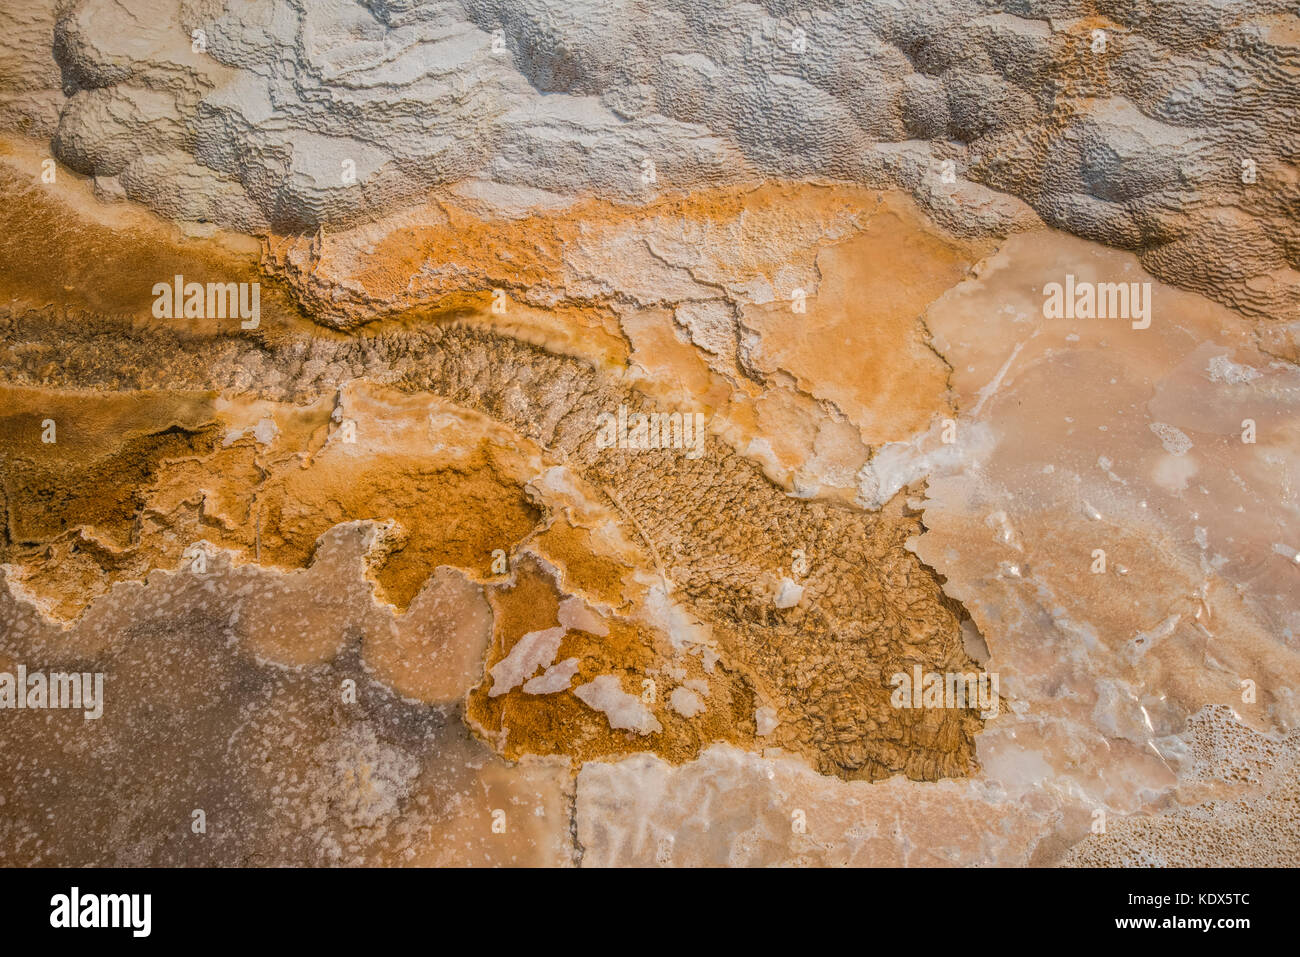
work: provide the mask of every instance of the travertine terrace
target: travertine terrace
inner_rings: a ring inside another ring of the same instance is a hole
[[[1300,600],[1300,174],[1300,18],[1287,4],[931,2],[562,4],[545,1],[20,0],[0,11],[0,510],[0,865],[1294,865],[1300,858]],[[53,674],[103,677],[97,716],[59,700],[53,679],[32,699],[28,681]]]

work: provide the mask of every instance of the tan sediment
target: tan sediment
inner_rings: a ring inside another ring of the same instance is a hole
[[[483,219],[446,199],[355,229],[268,238],[262,264],[288,284],[317,320],[342,328],[385,327],[384,321],[449,323],[492,331],[591,362],[659,400],[706,411],[729,444],[754,456],[776,482],[852,502],[854,476],[876,444],[906,439],[937,415],[949,413],[945,363],[927,347],[923,311],[992,247],[988,242],[957,239],[928,226],[910,198],[844,186],[768,184],[703,191],[634,208],[595,201],[516,219]]]
[[[14,587],[64,621],[80,614],[114,585],[147,581],[155,568],[188,572],[198,548],[212,562],[283,570],[288,601],[301,603],[322,576],[362,574],[361,592],[341,591],[326,604],[341,623],[324,629],[295,614],[273,627],[240,627],[243,646],[259,660],[301,667],[331,662],[375,613],[341,610],[367,591],[397,616],[363,643],[362,656],[380,680],[414,700],[439,701],[457,684],[436,682],[421,656],[448,639],[459,662],[475,643],[474,630],[416,634],[400,623],[438,567],[449,566],[487,587],[497,620],[484,672],[528,629],[500,620],[533,555],[553,563],[566,591],[608,608],[610,635],[571,634],[560,653],[583,662],[572,687],[612,674],[635,697],[653,680],[659,734],[629,736],[569,691],[543,696],[469,697],[470,719],[508,754],[608,755],[647,749],[682,762],[718,739],[755,747],[755,709],[770,705],[781,719],[762,745],[801,753],[823,772],[870,779],[901,772],[922,779],[965,774],[973,765],[974,713],[920,714],[891,707],[889,676],[911,665],[966,668],[957,610],[903,544],[918,526],[899,506],[880,514],[793,499],[728,444],[748,448],[755,434],[726,435],[737,423],[762,426],[750,403],[769,394],[748,372],[702,355],[677,325],[670,300],[649,304],[659,273],[621,278],[641,292],[576,293],[545,307],[512,302],[503,318],[464,281],[432,298],[411,272],[447,235],[395,232],[364,256],[363,276],[406,311],[348,338],[275,312],[259,331],[192,329],[184,367],[142,348],[131,358],[131,375],[179,394],[201,411],[206,447],[160,451],[130,484],[141,520],[118,528],[121,552],[112,564],[68,561],[69,540],[94,531],[98,516],[34,539],[10,572]],[[947,406],[941,362],[919,345],[922,307],[970,252],[908,220],[908,204],[865,191],[791,186],[713,192],[637,213],[596,205],[581,218],[525,225],[454,222],[465,243],[524,243],[516,259],[529,281],[561,287],[560,269],[615,269],[632,245],[654,266],[691,253],[700,230],[712,258],[667,270],[721,302],[745,300],[753,283],[809,278],[810,328],[847,328],[875,307],[856,298],[857,282],[887,267],[879,262],[818,298],[817,257],[847,269],[862,255],[881,256],[881,236],[908,228],[935,259],[934,272],[902,286],[877,345],[914,378],[887,398],[900,406],[892,436]],[[595,448],[596,413],[669,400],[717,411],[724,442],[710,438],[703,458]],[[851,499],[855,460],[868,452],[843,414],[801,391],[790,373],[773,366],[771,385],[819,431],[827,462],[839,453],[825,438],[847,426],[839,497]],[[773,595],[797,548],[810,555],[805,602],[776,610]],[[68,336],[72,356],[96,349],[64,320],[45,330],[20,313],[12,348],[30,353],[25,337]],[[666,704],[683,681],[699,682],[704,711],[686,718]],[[536,476],[559,465],[581,486],[575,497],[539,487]],[[146,282],[152,260],[126,245],[115,268]],[[861,370],[848,365],[837,398],[866,396]],[[141,327],[122,316],[114,349],[136,350]],[[512,562],[507,584],[491,568],[498,549]],[[242,386],[244,355],[266,370]],[[649,251],[641,235],[649,215],[660,233]],[[72,372],[65,362],[40,378],[56,385]],[[685,620],[707,637],[683,648]],[[317,370],[307,386],[285,379],[294,370]],[[629,344],[625,361],[611,344],[611,327]],[[113,639],[98,627],[86,630],[103,650]],[[330,277],[328,257],[313,270],[314,283]],[[788,330],[773,320],[767,332],[779,343]],[[879,214],[879,233],[853,240]],[[111,370],[91,367],[90,380],[104,382]],[[840,350],[833,331],[817,349]],[[813,362],[811,346],[789,363]],[[95,428],[107,440],[123,428]]]
[[[742,309],[743,322],[762,338],[755,363],[769,371],[784,370],[794,376],[801,391],[834,404],[859,430],[863,444],[872,445],[902,439],[925,429],[934,414],[946,411],[947,364],[929,348],[927,331],[917,320],[927,306],[964,277],[972,262],[969,252],[926,231],[914,229],[896,200],[875,212],[860,234],[819,252],[816,269],[822,278],[806,314],[794,316],[785,302]]]
[[[209,396],[119,396],[102,405],[95,397],[50,396],[33,390],[5,391],[10,414],[0,421],[8,446],[3,468],[8,530],[4,560],[44,567],[23,577],[26,587],[43,598],[56,599],[40,582],[68,565],[67,556],[85,550],[101,557],[104,579],[56,597],[64,616],[78,612],[112,580],[180,563],[182,550],[200,539],[260,556],[261,563],[289,569],[306,567],[322,534],[344,520],[371,519],[392,525],[373,570],[381,598],[402,609],[413,599],[435,566],[449,564],[486,572],[492,551],[523,539],[538,519],[519,482],[510,482],[488,448],[454,454],[377,452],[354,456],[341,439],[323,447],[260,454],[247,436],[222,449],[217,418]],[[44,418],[53,417],[61,440],[47,445],[40,440]],[[309,442],[321,442],[330,422],[328,409],[322,409]],[[199,425],[156,425],[187,416]]]
[[[637,564],[625,564],[609,554],[592,540],[592,533],[587,529],[573,525],[565,517],[558,517],[531,541],[531,547],[559,571],[568,588],[617,609],[629,601],[628,592],[632,591],[638,597],[644,597],[645,586],[633,578]]]
[[[1202,278],[1199,230],[1174,239],[1162,211],[1147,211],[1152,247],[1133,256],[1042,229],[996,244],[944,234],[901,194],[801,182],[701,190],[632,207],[590,200],[517,216],[450,190],[372,223],[299,235],[189,237],[127,204],[98,204],[83,177],[40,183],[38,150],[0,145],[0,253],[9,268],[0,280],[1,664],[105,669],[114,691],[104,723],[24,714],[0,727],[12,772],[0,784],[0,858],[6,863],[571,863],[578,841],[593,864],[1287,864],[1300,853],[1295,810],[1297,474],[1295,331],[1260,316],[1294,278],[1251,214],[1212,203],[1187,219],[1226,239]],[[1106,128],[1108,110],[1132,106],[1113,72],[1132,38],[1105,17],[1054,23],[1059,110],[988,153],[1038,174],[1064,134],[1100,123],[1099,155],[1129,139]],[[1155,326],[1042,321],[1041,287],[1064,276],[1149,281],[1142,264],[1249,310],[1252,320],[1157,282]],[[152,317],[153,283],[186,279],[263,282],[262,324]],[[709,424],[699,452],[600,448],[596,420],[621,408],[699,412]],[[894,708],[890,676],[913,669],[999,674],[1003,699],[992,719],[969,708]],[[495,673],[539,631],[562,630],[553,652],[502,694]],[[941,219],[975,222],[969,185],[930,198]],[[196,804],[211,814],[211,840],[185,834]],[[1087,49],[1090,29],[1105,28],[1115,46],[1104,56]],[[1288,173],[1260,169],[1270,205]],[[997,165],[960,151],[990,183]]]

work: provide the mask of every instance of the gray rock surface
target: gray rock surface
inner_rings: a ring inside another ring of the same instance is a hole
[[[216,222],[247,231],[296,230],[361,221],[423,195],[432,187],[472,179],[566,196],[591,195],[637,203],[664,191],[767,177],[830,179],[906,187],[947,227],[967,233],[1006,233],[1036,219],[1095,240],[1143,252],[1143,263],[1159,276],[1259,316],[1291,317],[1300,303],[1300,22],[1294,2],[1174,0],[995,2],[991,0],[769,0],[764,4],[693,0],[147,0],[11,0],[0,13],[0,125],[51,138],[54,156],[172,218]]]

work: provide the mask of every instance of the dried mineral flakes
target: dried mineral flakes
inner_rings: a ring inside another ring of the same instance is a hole
[[[489,670],[492,677],[492,687],[488,694],[492,697],[497,697],[514,689],[537,672],[541,668],[549,668],[554,660],[566,631],[562,628],[558,627],[526,633],[514,644],[508,655]]]
[[[673,689],[669,702],[674,711],[683,717],[690,718],[705,710],[706,706],[698,694],[690,688],[680,687]]]
[[[618,677],[613,675],[599,675],[591,681],[573,689],[574,695],[590,707],[604,713],[612,729],[627,729],[642,735],[660,732],[664,729],[641,699],[624,691]]]
[[[774,604],[777,609],[787,609],[797,606],[803,595],[803,588],[791,579],[785,577],[780,581]]]

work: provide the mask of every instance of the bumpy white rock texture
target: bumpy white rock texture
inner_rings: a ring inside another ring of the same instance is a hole
[[[51,136],[55,156],[99,180],[104,193],[139,199],[171,218],[212,221],[249,231],[300,230],[367,219],[446,183],[478,180],[536,204],[584,194],[637,202],[665,190],[765,177],[823,178],[907,187],[943,224],[970,233],[1004,233],[1035,217],[1093,240],[1139,251],[1153,273],[1256,315],[1292,316],[1300,300],[1300,173],[1300,19],[1289,1],[1212,2],[1201,0],[854,0],[769,0],[765,3],[687,0],[11,0],[0,13],[0,123]]]

